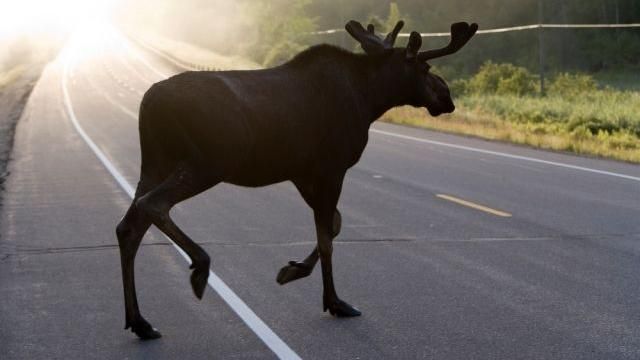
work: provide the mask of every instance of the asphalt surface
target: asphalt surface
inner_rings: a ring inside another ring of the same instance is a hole
[[[290,183],[256,189],[221,185],[180,205],[172,213],[178,224],[211,255],[213,270],[293,352],[305,359],[639,359],[640,349],[640,166],[560,154],[386,124],[375,124],[361,162],[348,173],[339,207],[343,215],[343,229],[334,246],[334,270],[338,295],[364,312],[362,318],[336,319],[322,312],[320,271],[305,279],[281,286],[274,279],[286,261],[304,258],[315,244],[312,214]],[[132,359],[273,358],[277,356],[210,287],[202,301],[196,301],[189,286],[188,264],[157,230],[146,235],[136,262],[138,296],[143,315],[164,334],[160,341],[142,342],[124,328],[124,312],[119,260],[114,228],[131,200],[80,136],[66,111],[62,83],[66,63],[69,99],[81,128],[129,184],[135,184],[139,173],[139,148],[136,115],[141,95],[154,82],[178,70],[111,32],[98,42],[80,38],[46,69],[31,97],[18,128],[1,217],[0,264],[0,357],[4,359]],[[443,195],[485,206],[479,210],[437,196]],[[512,215],[498,217],[491,209]]]

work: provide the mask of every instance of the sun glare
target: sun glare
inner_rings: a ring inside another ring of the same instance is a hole
[[[119,0],[2,0],[2,10],[0,14],[0,38],[17,35],[24,33],[41,32],[69,32],[81,29],[85,26],[107,21],[111,11]]]

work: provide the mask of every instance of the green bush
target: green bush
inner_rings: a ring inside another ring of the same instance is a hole
[[[496,64],[489,61],[483,64],[478,73],[471,78],[468,82],[467,92],[475,94],[481,94],[486,95],[493,94],[522,96],[535,93],[536,89],[535,78],[526,68],[516,66],[507,63],[501,64]]]
[[[585,93],[594,92],[597,88],[597,83],[590,75],[582,74],[559,73],[550,84],[548,88],[548,94],[551,95],[570,97],[578,96]]]

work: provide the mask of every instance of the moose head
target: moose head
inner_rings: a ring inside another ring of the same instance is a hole
[[[407,104],[419,107],[425,107],[432,116],[453,112],[455,108],[446,82],[440,77],[430,72],[429,60],[453,54],[462,48],[477,31],[478,25],[474,23],[470,25],[465,22],[454,23],[451,27],[451,39],[448,45],[439,49],[420,51],[422,43],[422,37],[418,32],[412,31],[406,48],[393,48],[399,32],[404,25],[404,21],[399,21],[391,32],[383,39],[376,35],[373,24],[369,24],[366,29],[357,21],[352,20],[347,23],[345,27],[348,33],[358,41],[367,55],[385,58],[383,70],[389,73],[389,77],[402,84],[397,90],[404,92]]]

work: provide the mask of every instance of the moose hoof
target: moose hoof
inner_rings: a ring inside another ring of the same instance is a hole
[[[196,297],[199,299],[202,299],[207,283],[209,275],[209,267],[198,267],[193,270],[190,280],[192,288]]]
[[[279,272],[276,279],[279,284],[283,285],[287,283],[310,275],[312,271],[312,267],[302,262],[290,261],[288,265],[282,268]]]
[[[336,301],[326,305],[325,306],[324,311],[329,310],[330,314],[337,317],[353,317],[360,316],[362,313],[356,308],[341,300]]]
[[[130,326],[132,332],[136,334],[141,340],[151,340],[160,338],[162,336],[160,332],[156,329],[151,326],[146,320],[140,319]]]

